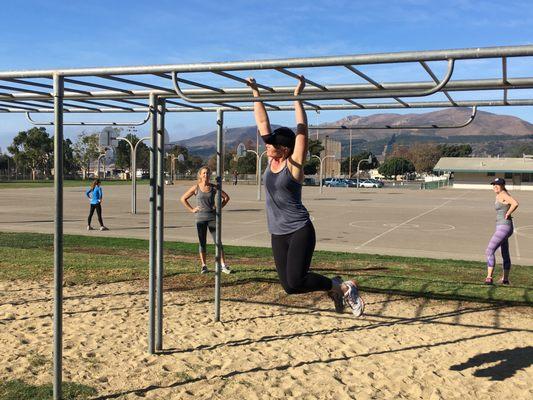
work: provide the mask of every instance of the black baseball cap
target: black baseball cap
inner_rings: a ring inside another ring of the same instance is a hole
[[[504,179],[502,178],[498,178],[494,179],[491,183],[491,185],[498,185],[505,186],[505,184],[506,184]]]
[[[295,144],[295,133],[289,128],[285,127],[281,127],[276,129],[264,140],[266,144],[277,145],[281,145],[293,149]]]

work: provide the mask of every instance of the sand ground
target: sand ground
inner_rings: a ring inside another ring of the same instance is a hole
[[[149,355],[147,351],[147,290],[145,282],[124,282],[108,284],[66,287],[64,309],[64,380],[85,384],[97,388],[97,399],[393,399],[533,399],[533,312],[531,308],[474,303],[413,299],[383,294],[366,294],[367,312],[363,318],[355,319],[348,313],[339,316],[333,312],[330,300],[320,294],[287,297],[278,285],[263,283],[223,289],[222,322],[213,322],[212,288],[180,290],[169,283],[165,298],[164,349],[163,354]],[[0,282],[0,381],[19,378],[31,383],[44,384],[52,381],[52,282]]]

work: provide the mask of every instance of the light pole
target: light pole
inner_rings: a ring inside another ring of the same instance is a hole
[[[323,192],[323,185],[322,181],[323,173],[323,161],[327,158],[335,158],[335,156],[331,155],[320,158],[320,157],[316,155],[312,155],[311,158],[316,158],[318,159],[320,163],[319,168],[319,191],[321,195]]]
[[[350,127],[349,134],[349,172],[348,176],[351,180],[352,166],[352,130]]]
[[[185,160],[183,154],[176,155],[172,154],[169,154],[170,158],[171,158],[170,173],[170,179],[172,183],[172,184],[176,177],[176,163],[175,165],[176,160],[180,163],[184,162]]]
[[[359,188],[359,175],[360,165],[362,162],[366,162],[370,164],[372,163],[372,155],[370,154],[368,158],[369,159],[362,159],[358,162],[357,171],[357,188]]]
[[[105,151],[104,153],[99,155],[98,159],[97,170],[97,175],[99,179],[100,177],[100,171],[101,161],[103,157],[104,159],[103,163],[104,165],[104,175],[102,179],[105,179],[105,155],[106,157]]]
[[[137,171],[136,162],[136,155],[139,144],[144,141],[152,138],[148,137],[144,137],[138,140],[134,146],[129,139],[122,137],[118,137],[117,140],[123,140],[127,142],[130,146],[131,153],[130,154],[131,177],[132,181],[132,208],[131,210],[132,214],[136,214],[136,175]]]
[[[246,152],[250,152],[255,154],[256,155],[257,163],[257,169],[256,167],[257,175],[257,201],[261,200],[261,194],[262,176],[261,178],[262,170],[262,157],[266,154],[266,150],[264,151],[259,155],[255,150],[246,150]]]

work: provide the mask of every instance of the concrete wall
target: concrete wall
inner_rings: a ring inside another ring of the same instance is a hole
[[[478,173],[456,172],[454,174],[453,187],[459,189],[491,189],[490,182],[496,178],[503,178],[507,181],[506,187],[510,190],[522,190],[533,191],[533,182],[521,182],[521,177],[514,176],[514,178],[505,178],[505,173],[497,173],[493,176],[487,176],[486,172]]]

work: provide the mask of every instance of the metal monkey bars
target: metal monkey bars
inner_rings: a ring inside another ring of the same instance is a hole
[[[509,59],[529,60],[533,53],[533,45],[446,50],[424,51],[251,61],[121,67],[87,68],[0,72],[0,113],[27,113],[28,118],[34,123],[29,113],[54,113],[54,125],[55,216],[54,249],[54,399],[61,398],[62,365],[63,237],[63,127],[67,125],[102,125],[96,122],[64,122],[64,113],[148,113],[144,122],[151,121],[150,193],[149,276],[149,334],[148,347],[150,354],[162,349],[163,205],[164,193],[163,188],[164,127],[166,112],[217,112],[217,186],[221,189],[223,117],[225,112],[250,111],[254,108],[247,103],[264,100],[268,110],[275,111],[293,110],[293,106],[282,102],[301,100],[307,110],[369,110],[407,108],[533,106],[532,94],[519,99],[510,99],[509,93],[533,88],[533,76],[509,77]],[[379,82],[362,70],[364,66],[380,65],[389,71],[407,63],[415,63],[430,77],[422,81],[405,81]],[[463,62],[469,65],[486,60],[496,61],[502,70],[492,78],[479,78],[486,64],[480,63],[472,79],[454,79],[454,75]],[[219,190],[217,200],[217,213],[215,295],[215,321],[220,319],[220,285],[221,199]],[[319,83],[309,75],[320,73],[325,66],[350,74],[337,83]],[[269,79],[258,79],[261,98],[254,99],[239,72],[244,72],[247,76],[267,72]],[[307,86],[300,96],[292,96],[293,86],[280,80],[295,77],[305,74]],[[501,92],[501,97],[495,99],[481,94],[476,99],[458,100],[457,95],[477,93],[485,94],[491,91]],[[427,63],[446,64],[446,72],[439,78]],[[189,75],[201,74],[202,80],[192,80]],[[135,125],[131,123],[115,122],[107,125]],[[213,84],[216,80],[223,81],[224,85]],[[364,129],[384,129],[374,127]]]

